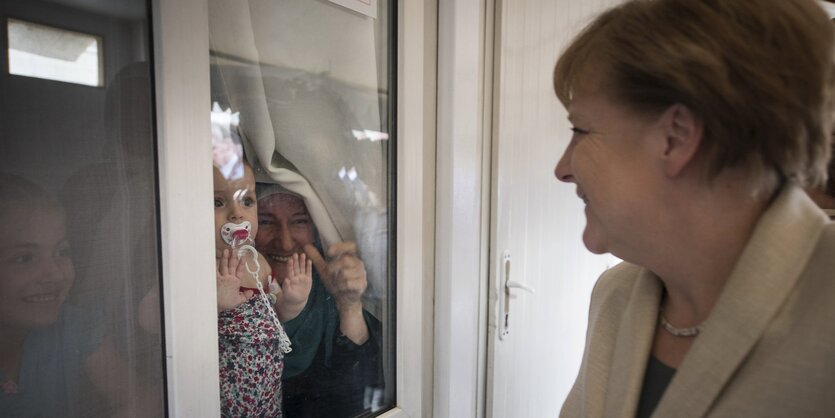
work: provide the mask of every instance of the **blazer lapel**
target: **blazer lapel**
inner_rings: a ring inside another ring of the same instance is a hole
[[[636,413],[646,367],[650,353],[658,316],[658,309],[662,292],[660,280],[648,270],[642,269],[621,320],[614,348],[609,380],[607,386],[606,405],[605,409],[607,417],[634,417]]]
[[[761,218],[709,317],[705,322],[703,331],[695,341],[656,409],[653,417],[700,417],[706,414],[734,372],[756,344],[787,297],[804,269],[827,219],[799,188],[788,184]]]

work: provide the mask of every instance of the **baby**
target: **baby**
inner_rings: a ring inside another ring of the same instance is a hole
[[[241,169],[226,169],[216,161],[214,171],[214,194],[217,270],[217,289],[221,410],[223,416],[257,416],[278,417],[282,415],[281,379],[284,365],[283,356],[290,351],[290,343],[275,313],[276,305],[281,302],[281,291],[270,275],[270,268],[265,258],[255,250],[252,244],[258,228],[254,176],[252,170],[241,158]],[[294,279],[312,275],[312,264],[296,256],[289,261],[287,275]],[[220,132],[216,128],[216,114],[213,113],[213,137]]]
[[[257,231],[257,204],[254,187],[254,178],[251,168],[245,164],[240,178],[225,178],[217,167],[214,168],[214,192],[216,257],[218,264],[218,308],[220,312],[230,310],[250,300],[254,296],[260,296],[259,287],[263,289],[272,306],[280,299],[281,291],[272,281],[270,266],[261,254],[249,249]]]

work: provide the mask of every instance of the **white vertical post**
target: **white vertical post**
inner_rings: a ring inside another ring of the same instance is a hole
[[[155,0],[153,4],[156,111],[158,142],[160,230],[162,260],[163,294],[169,416],[175,417],[209,417],[219,415],[218,355],[214,275],[214,223],[210,203],[213,195],[211,168],[208,0]]]
[[[437,0],[398,0],[397,85],[397,256],[397,311],[396,408],[383,416],[387,418],[413,417],[432,417],[433,349],[433,324],[434,238],[435,120],[436,104]]]
[[[435,382],[434,417],[476,417],[483,414],[486,358],[486,298],[489,228],[490,143],[491,101],[490,95],[492,56],[492,0],[461,0],[452,2],[440,2],[439,10],[437,198],[435,338]]]

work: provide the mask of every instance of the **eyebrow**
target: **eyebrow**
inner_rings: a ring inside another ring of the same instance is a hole
[[[38,247],[39,245],[34,243],[24,242],[23,243],[19,243],[1,246],[0,247],[0,251],[5,251],[21,249],[33,249]]]

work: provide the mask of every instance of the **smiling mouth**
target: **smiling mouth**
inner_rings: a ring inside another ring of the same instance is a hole
[[[587,196],[582,192],[583,191],[577,190],[577,194],[580,199],[586,204],[588,204],[588,200]]]
[[[52,293],[47,293],[34,295],[23,298],[23,301],[29,303],[53,303],[60,300],[60,292],[54,292]]]
[[[291,257],[289,256],[269,255],[267,256],[268,260],[281,263],[287,263]]]

